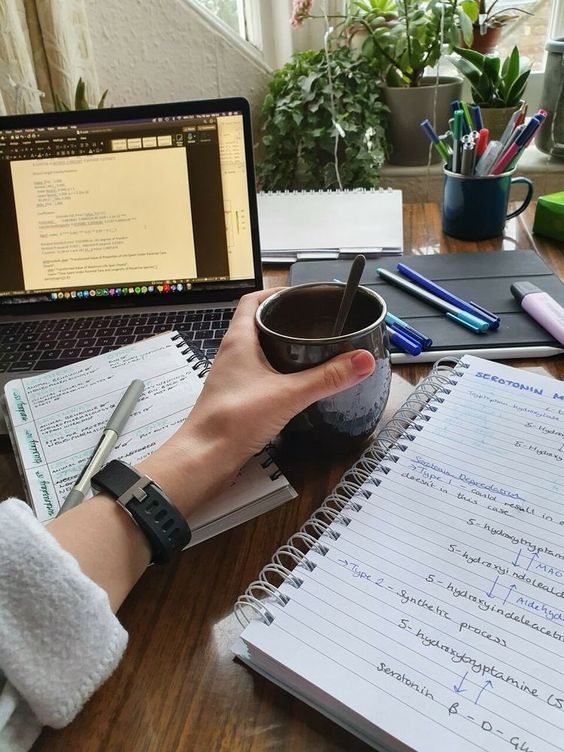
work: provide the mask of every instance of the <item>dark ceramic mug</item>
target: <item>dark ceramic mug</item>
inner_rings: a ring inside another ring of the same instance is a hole
[[[502,235],[506,221],[522,213],[530,203],[533,193],[533,184],[527,177],[513,177],[513,170],[498,175],[480,176],[463,175],[444,169],[442,216],[443,230],[446,234],[462,240],[478,241],[493,238]],[[511,213],[507,214],[510,190],[514,184],[527,184],[527,195],[519,208]]]
[[[362,382],[331,397],[316,402],[290,421],[282,434],[337,451],[362,443],[372,434],[387,402],[391,378],[390,353],[385,324],[386,303],[378,294],[367,288],[359,287],[355,297],[342,336],[332,337],[332,330],[345,287],[343,283],[308,283],[285,289],[274,294],[259,306],[256,316],[260,344],[270,364],[279,372],[288,373],[304,370],[320,364],[341,353],[363,348],[373,354],[376,364],[374,372]]]

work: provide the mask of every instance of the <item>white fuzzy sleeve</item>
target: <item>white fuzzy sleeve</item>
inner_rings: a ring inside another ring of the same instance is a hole
[[[36,519],[27,505],[15,498],[0,504],[0,679],[3,673],[7,681],[3,693],[0,681],[0,750],[3,732],[18,719],[9,715],[6,693],[10,684],[42,725],[61,727],[69,723],[96,689],[109,677],[119,662],[127,643],[127,634],[111,610],[107,593],[81,572],[76,560],[68,554]],[[14,713],[22,713],[22,708],[14,701]]]

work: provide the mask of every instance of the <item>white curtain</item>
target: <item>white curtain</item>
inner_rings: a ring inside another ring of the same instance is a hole
[[[86,83],[88,100],[92,103],[98,102],[100,94],[86,12],[83,0],[0,0],[0,114],[18,114],[52,109],[55,94],[72,108],[77,81],[81,76]]]

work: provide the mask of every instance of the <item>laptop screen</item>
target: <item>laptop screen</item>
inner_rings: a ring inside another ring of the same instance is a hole
[[[4,306],[25,302],[71,302],[86,305],[94,299],[109,304],[134,297],[137,302],[180,302],[192,291],[215,291],[256,286],[248,158],[242,109],[177,113],[182,106],[163,106],[157,115],[157,106],[98,111],[95,119],[78,122],[58,123],[45,125],[40,119],[30,127],[4,129],[0,118],[0,233],[3,267],[0,277],[0,303]]]

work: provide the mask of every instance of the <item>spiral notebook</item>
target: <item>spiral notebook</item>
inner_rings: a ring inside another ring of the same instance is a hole
[[[377,749],[428,752],[505,752],[512,750],[563,752],[564,732],[564,384],[550,378],[466,355],[453,368],[437,365],[316,512],[279,552],[236,604],[236,614],[246,626],[233,650],[245,663],[339,723]]]
[[[139,378],[145,382],[145,389],[109,459],[119,458],[135,465],[161,445],[180,427],[196,401],[209,368],[209,362],[187,344],[179,333],[168,332],[84,361],[33,377],[10,381],[5,387],[5,409],[9,431],[29,500],[39,520],[46,521],[55,516],[96,445],[110,415],[132,379]],[[265,449],[246,464],[230,487],[195,513],[190,521],[193,534],[191,546],[267,511],[295,496],[295,492]]]
[[[268,263],[287,263],[301,259],[347,258],[361,253],[368,257],[377,257],[403,254],[403,229],[402,194],[400,190],[390,189],[284,192],[261,193],[257,195],[262,261]]]

